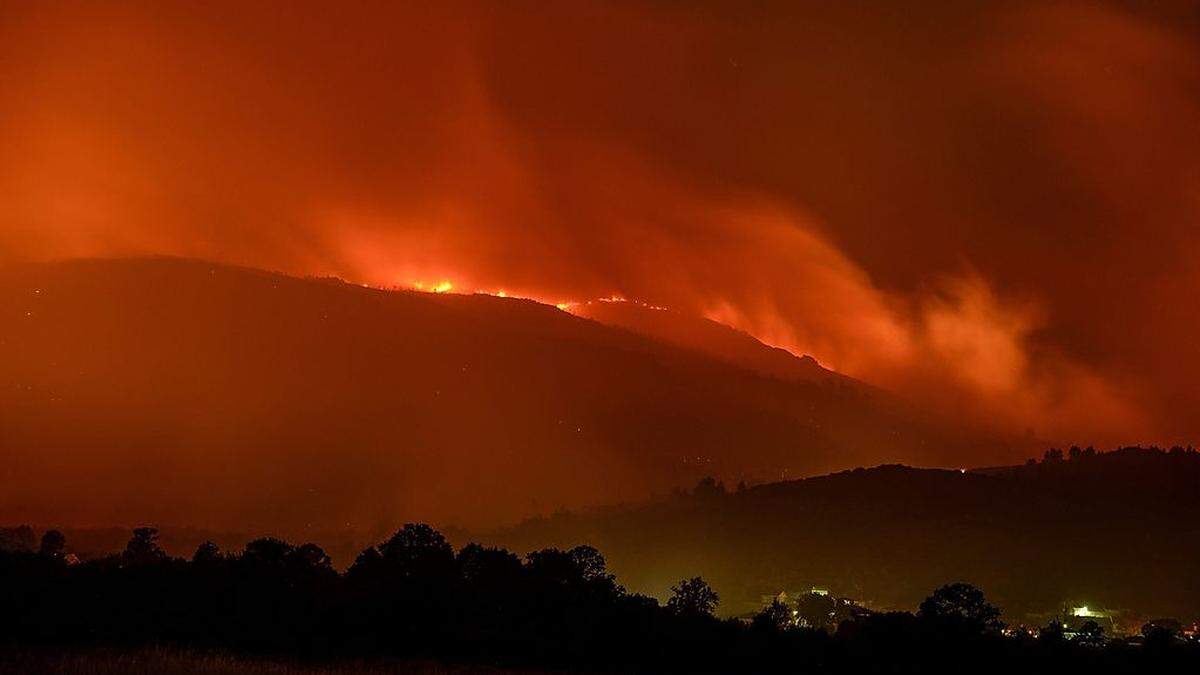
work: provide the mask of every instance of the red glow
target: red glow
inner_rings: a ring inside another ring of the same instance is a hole
[[[144,6],[81,2],[8,6],[0,11],[0,258],[6,260],[164,252],[373,284],[534,298],[574,312],[580,302],[616,296],[714,319],[930,406],[1047,438],[1087,442],[1190,440],[1197,429],[1196,293],[1197,141],[1190,121],[1200,113],[1193,73],[1200,71],[1195,38],[1155,13],[1090,6],[1011,5],[977,15],[925,7],[926,24],[948,28],[917,36],[846,9],[797,8],[772,22],[741,15],[736,5],[697,10],[607,4],[543,7],[475,5],[332,9],[314,6],[285,15],[264,7]]]

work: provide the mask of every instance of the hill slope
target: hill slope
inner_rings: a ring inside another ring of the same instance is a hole
[[[969,452],[990,462],[1010,458],[1013,450],[996,441],[916,418],[837,377],[811,381],[770,377],[740,365],[522,300],[380,291],[335,281],[306,279],[177,259],[78,261],[0,269],[0,448],[5,489],[0,495],[0,521],[72,524],[107,524],[155,521],[240,530],[387,529],[403,518],[492,524],[549,509],[634,499],[712,474],[729,478],[808,475],[883,458],[930,464]]]
[[[767,376],[800,381],[838,382],[847,386],[857,386],[867,389],[866,385],[822,367],[810,356],[797,357],[784,349],[767,346],[750,335],[725,325],[704,318],[688,316],[671,310],[647,307],[634,302],[601,300],[579,304],[571,309],[572,313],[608,325],[621,327],[675,345],[703,353]]]
[[[1160,614],[1193,621],[1200,607],[1200,520],[1200,454],[1131,448],[1072,461],[1049,462],[981,473],[885,466],[796,481],[768,484],[724,495],[710,490],[639,507],[539,518],[482,538],[520,551],[588,542],[604,551],[621,582],[633,589],[665,597],[671,582],[700,573],[722,594],[724,613],[738,613],[755,608],[761,595],[820,586],[878,607],[912,609],[936,586],[961,579],[978,585],[1018,623],[1032,613],[1058,611],[1066,602],[1127,610],[1146,619]]]

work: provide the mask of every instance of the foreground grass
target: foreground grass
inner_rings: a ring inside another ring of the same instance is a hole
[[[242,658],[222,654],[193,652],[175,649],[101,650],[78,651],[30,650],[0,648],[0,674],[7,675],[282,675],[466,675],[476,673],[498,675],[533,675],[534,671],[516,671],[474,666],[451,666],[428,662],[362,663],[345,663],[334,665],[310,665],[277,660]]]

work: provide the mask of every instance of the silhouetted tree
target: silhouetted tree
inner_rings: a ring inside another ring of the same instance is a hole
[[[468,583],[484,585],[513,584],[523,570],[520,558],[506,550],[482,546],[473,542],[464,547],[455,558],[459,576]]]
[[[797,608],[798,616],[806,627],[818,629],[829,629],[836,625],[834,621],[835,615],[835,600],[829,596],[816,593],[806,593],[797,599]]]
[[[383,565],[383,556],[379,551],[377,547],[372,546],[364,550],[357,555],[354,562],[347,571],[347,575],[353,579],[361,579],[376,576],[380,571]]]
[[[554,548],[548,548],[531,552],[526,556],[526,568],[530,574],[538,579],[552,582],[562,585],[576,585],[585,581],[585,571],[578,559],[569,552]]]
[[[1005,626],[999,619],[1001,611],[987,602],[983,592],[974,586],[964,583],[955,583],[939,587],[934,593],[921,603],[917,614],[918,618],[944,623],[954,624],[979,632],[997,632]]]
[[[7,551],[32,551],[34,545],[36,541],[33,529],[28,524],[13,528],[0,528],[0,552]]]
[[[606,561],[603,555],[592,546],[582,545],[572,549],[567,553],[578,567],[583,579],[590,581],[610,580],[614,577],[606,572]]]
[[[203,564],[215,562],[220,559],[220,549],[213,541],[204,541],[198,547],[192,558],[192,562]]]
[[[45,532],[41,539],[39,550],[40,555],[56,558],[61,556],[65,547],[66,542],[66,538],[60,531],[51,529]]]
[[[672,594],[667,603],[667,608],[676,615],[697,616],[711,616],[719,603],[719,596],[702,578],[698,577],[681,581],[671,588]]]
[[[131,538],[122,554],[122,561],[127,564],[148,564],[166,559],[166,553],[157,545],[159,534],[157,528],[149,527],[134,528]]]
[[[321,547],[313,543],[306,543],[290,551],[288,555],[288,561],[302,568],[312,570],[332,570],[332,560]]]
[[[404,526],[378,548],[384,562],[392,573],[407,576],[422,574],[451,572],[453,568],[453,550],[441,533],[426,524],[417,524],[409,523]]]
[[[294,551],[294,546],[283,540],[271,537],[263,537],[247,543],[241,556],[242,560],[251,564],[266,566],[279,566],[283,565],[288,556]]]
[[[785,604],[776,598],[769,605],[765,607],[754,617],[752,623],[755,627],[780,631],[788,629],[794,625],[793,611]]]

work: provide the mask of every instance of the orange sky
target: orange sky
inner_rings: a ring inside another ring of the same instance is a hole
[[[1066,442],[1193,441],[1200,435],[1200,355],[1197,351],[1200,233],[1200,15],[1186,3],[929,3],[901,8],[893,3],[411,3],[56,3],[8,2],[0,14],[0,261],[166,252],[379,284],[448,279],[463,289],[500,289],[565,300],[620,294],[715,318],[931,405]]]

